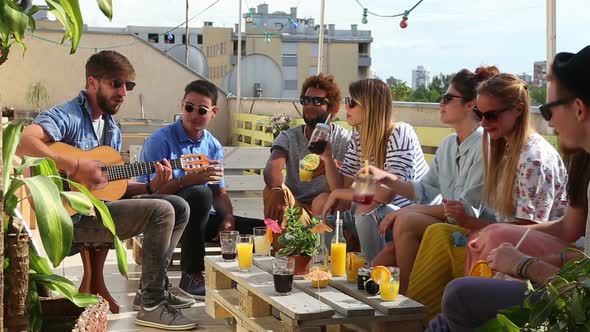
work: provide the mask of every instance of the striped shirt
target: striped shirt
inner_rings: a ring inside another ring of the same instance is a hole
[[[389,173],[394,174],[402,181],[418,181],[428,172],[429,168],[424,158],[424,155],[418,138],[412,126],[406,123],[398,122],[390,136],[386,150],[386,157],[383,169]],[[355,130],[352,135],[343,163],[340,169],[341,174],[348,177],[354,177],[363,165],[360,141],[360,133]],[[400,195],[396,195],[391,203],[401,208],[402,207],[412,204],[412,201]],[[373,160],[370,164],[374,164]]]

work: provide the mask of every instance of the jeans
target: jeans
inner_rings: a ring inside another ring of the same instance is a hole
[[[356,212],[356,205],[354,202],[350,211],[341,212],[341,218],[343,222],[343,228],[358,238],[361,246],[361,251],[365,256],[367,262],[372,261],[375,256],[381,251],[386,243],[392,240],[391,232],[384,238],[379,235],[378,230],[380,221],[389,213],[398,209],[396,206],[383,204],[369,212],[360,214]],[[334,229],[335,226],[336,215],[328,215],[325,222]],[[327,247],[330,248],[330,244],[335,233],[325,233],[325,239]]]
[[[205,250],[206,232],[209,215],[213,201],[213,195],[211,189],[205,185],[197,185],[184,188],[180,190],[175,194],[185,200],[190,205],[190,215],[188,224],[182,236],[181,253],[181,267],[183,271],[191,274],[195,274],[204,271],[204,262]]]
[[[189,217],[189,205],[181,198],[171,195],[142,195],[129,199],[125,199],[105,203],[109,210],[114,221],[118,238],[125,239],[144,233],[142,256],[142,300],[144,306],[149,307],[157,305],[165,299],[165,285],[166,273],[172,254],[180,239]]]
[[[446,331],[461,332],[474,331],[491,319],[495,317],[499,310],[505,309],[514,306],[522,306],[526,296],[525,294],[527,290],[524,282],[482,278],[467,277],[454,280],[447,285],[442,300],[442,309],[443,313],[431,321],[426,331],[431,332],[441,332]]]

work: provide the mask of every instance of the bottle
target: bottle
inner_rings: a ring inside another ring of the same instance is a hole
[[[336,222],[335,236],[332,240],[331,245],[331,250],[332,268],[331,272],[334,277],[344,276],[346,272],[346,242],[343,233],[342,221],[338,215]]]
[[[330,138],[331,128],[329,124],[321,123],[317,123],[312,133],[309,143],[308,147],[309,151],[315,154],[319,155],[323,153],[328,142]]]

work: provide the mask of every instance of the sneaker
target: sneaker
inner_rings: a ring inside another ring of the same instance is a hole
[[[170,292],[166,292],[166,296],[165,300],[172,308],[177,309],[183,309],[188,308],[195,304],[194,298],[178,296]],[[141,290],[138,290],[135,297],[133,302],[133,306],[136,311],[140,310],[142,305],[142,299]]]
[[[196,328],[199,325],[194,321],[186,317],[177,309],[172,308],[165,300],[155,307],[148,309],[142,307],[137,314],[135,321],[137,325],[157,328],[165,330],[188,330]]]
[[[202,273],[198,273],[195,275],[189,274],[185,272],[182,272],[181,281],[180,279],[179,287],[185,292],[191,295],[194,299],[203,300],[205,299],[205,281]]]

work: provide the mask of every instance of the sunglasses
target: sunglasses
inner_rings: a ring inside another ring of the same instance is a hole
[[[485,112],[481,112],[477,107],[473,107],[472,111],[477,120],[480,121],[485,118],[488,121],[497,121],[501,113],[508,111],[512,109],[512,107],[508,107],[504,109]]]
[[[455,95],[448,93],[446,93],[442,95],[442,101],[445,105],[449,103],[454,98],[459,98],[464,99],[464,97],[462,96]]]
[[[571,102],[575,98],[564,98],[559,100],[547,103],[540,106],[539,107],[540,112],[543,117],[546,121],[550,121],[552,117],[552,113],[551,108],[557,106],[566,104]]]
[[[185,103],[184,106],[184,110],[189,113],[192,113],[197,107],[198,106],[189,103]],[[198,113],[201,115],[205,115],[210,110],[207,106],[203,105],[199,105],[198,108]]]
[[[360,104],[351,97],[345,97],[344,101],[346,106],[347,105],[349,108],[353,108]]]
[[[303,106],[304,105],[312,104],[316,106],[321,106],[328,103],[329,102],[327,98],[323,97],[315,97],[307,96],[304,96],[300,97],[300,102]]]
[[[118,79],[114,79],[111,84],[113,88],[118,89],[125,85],[126,90],[128,91],[132,91],[136,85],[136,83],[132,81],[125,81]]]

